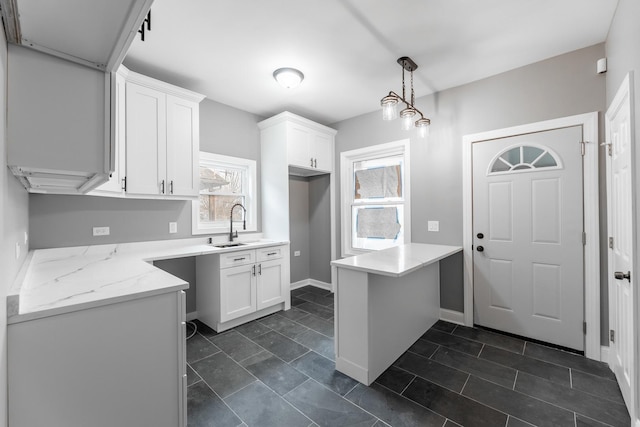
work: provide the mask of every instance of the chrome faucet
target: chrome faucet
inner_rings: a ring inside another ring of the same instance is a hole
[[[237,203],[232,206],[230,214],[230,228],[229,241],[233,242],[234,237],[236,237],[237,238],[238,236],[237,229],[234,236],[233,227],[233,212],[235,207],[239,206],[244,210],[243,219],[243,230],[246,230],[246,209],[242,204],[238,203]]]

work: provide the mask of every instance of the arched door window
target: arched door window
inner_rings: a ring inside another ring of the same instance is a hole
[[[495,157],[489,166],[488,175],[518,172],[534,171],[538,169],[557,169],[562,168],[562,164],[557,154],[547,147],[535,145],[519,145],[509,147]]]

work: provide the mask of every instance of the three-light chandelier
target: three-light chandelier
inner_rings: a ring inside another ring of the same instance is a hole
[[[381,99],[381,103],[383,115],[383,120],[393,120],[399,117],[401,118],[401,128],[404,130],[410,130],[415,125],[419,136],[424,138],[428,135],[430,120],[424,117],[423,113],[415,107],[415,97],[413,85],[413,71],[418,68],[417,64],[408,57],[401,57],[396,61],[403,67],[402,76],[402,97],[392,91],[386,96]],[[411,90],[410,97],[410,101],[407,101],[405,90],[405,71],[410,72],[410,86]],[[398,106],[400,102],[404,103],[406,107],[398,113]],[[420,118],[416,119],[419,114]]]

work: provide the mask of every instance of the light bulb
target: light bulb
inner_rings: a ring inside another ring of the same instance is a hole
[[[395,120],[398,116],[398,112],[397,105],[398,107],[398,102],[397,98],[392,95],[389,95],[382,98],[381,103],[383,116],[383,120]]]
[[[413,118],[416,114],[416,110],[412,107],[407,107],[400,112],[400,118],[402,119],[401,128],[404,130],[409,130],[412,128],[413,124]]]
[[[430,125],[430,120],[423,117],[414,122],[418,132],[418,136],[421,138],[425,138],[428,137],[429,133]]]

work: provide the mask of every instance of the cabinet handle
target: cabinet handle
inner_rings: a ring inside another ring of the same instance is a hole
[[[241,261],[247,259],[244,257],[240,257],[242,258],[235,258],[234,261]]]
[[[261,275],[261,264],[259,264],[258,269],[258,274]]]
[[[164,194],[165,194],[165,180],[162,180],[161,183],[161,193]]]
[[[253,264],[252,271],[253,276],[256,276],[256,266],[254,265]]]
[[[121,181],[122,181],[122,184],[121,189],[125,191],[126,193],[126,177],[127,176],[123,177]]]
[[[317,168],[317,159],[318,158],[314,159],[314,167]]]
[[[313,158],[310,158],[310,167],[313,167]]]
[[[266,255],[268,256],[277,255],[277,252],[271,252]]]
[[[170,182],[170,194],[173,194],[174,190],[173,191],[174,186],[173,181],[172,179]]]

